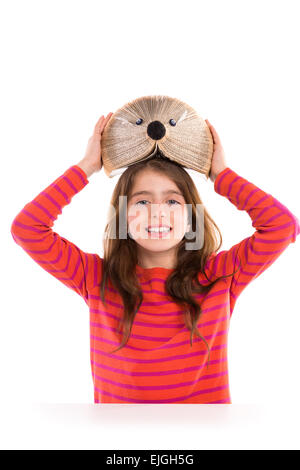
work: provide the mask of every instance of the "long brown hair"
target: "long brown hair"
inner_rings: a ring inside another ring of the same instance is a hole
[[[217,252],[222,244],[222,236],[218,227],[204,207],[195,184],[190,176],[181,165],[160,155],[156,154],[147,160],[138,162],[129,166],[121,175],[114,189],[110,204],[113,209],[105,228],[105,235],[103,240],[104,252],[102,271],[102,280],[100,286],[100,294],[102,301],[106,306],[104,294],[105,285],[109,278],[112,284],[122,297],[123,301],[123,318],[120,319],[118,333],[122,322],[123,326],[123,336],[120,346],[111,352],[117,351],[126,344],[130,336],[135,316],[138,311],[143,300],[143,294],[135,270],[138,261],[136,241],[125,234],[126,238],[112,237],[112,232],[119,234],[120,216],[123,210],[120,196],[125,196],[129,199],[135,179],[139,172],[146,169],[150,169],[164,174],[174,182],[181,191],[187,204],[191,205],[192,220],[190,222],[192,232],[196,232],[196,204],[203,205],[204,225],[203,244],[200,250],[185,250],[186,241],[184,236],[177,246],[177,263],[175,269],[171,272],[166,280],[165,289],[168,294],[184,311],[184,319],[186,327],[191,331],[190,340],[191,348],[193,333],[202,338],[210,352],[207,342],[198,330],[197,323],[202,312],[199,304],[192,294],[197,293],[207,293],[218,279],[230,276],[234,273],[219,277],[213,281],[208,278],[205,272],[205,267],[207,260],[213,252]],[[203,272],[209,284],[204,286],[200,284],[198,277],[199,272]],[[195,241],[196,235],[189,241]],[[217,231],[219,235],[218,241]]]

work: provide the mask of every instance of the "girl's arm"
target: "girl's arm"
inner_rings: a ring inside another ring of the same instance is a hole
[[[26,205],[23,209],[15,218],[11,227],[11,233],[16,243],[22,247],[33,260],[37,262],[40,266],[64,284],[79,294],[88,305],[88,290],[99,283],[102,271],[102,259],[96,254],[86,253],[73,243],[53,232],[52,227],[59,214],[61,214],[63,207],[70,203],[73,196],[89,183],[88,179],[93,173],[101,170],[103,164],[101,154],[101,137],[106,125],[113,113],[111,112],[105,117],[101,116],[94,127],[93,133],[89,140],[84,157],[78,164],[71,167],[42,192],[32,201]]]
[[[276,199],[239,175],[227,166],[217,176],[214,182],[214,188],[217,193],[227,198],[239,210],[246,211],[252,220],[252,226],[256,229],[253,234],[233,246],[228,250],[224,250],[211,256],[206,264],[207,274],[210,279],[233,272],[240,266],[238,272],[232,276],[230,291],[230,300],[231,314],[237,298],[249,283],[265,271],[281,254],[290,244],[295,242],[300,230],[299,220],[282,204]]]
[[[88,290],[100,282],[100,273],[101,259],[98,255],[84,252],[77,246],[52,230],[53,225],[58,216],[62,211],[63,207],[70,203],[73,196],[83,189],[89,183],[87,175],[79,165],[73,165],[58,178],[25,206],[12,222],[11,233],[16,243],[23,248],[26,253],[45,270],[68,287],[79,294],[88,304]]]

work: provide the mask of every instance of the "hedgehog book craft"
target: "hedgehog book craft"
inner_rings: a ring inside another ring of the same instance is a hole
[[[107,176],[112,177],[120,173],[129,166],[139,161],[146,160],[155,154],[172,160],[186,168],[192,169],[201,173],[208,179],[213,153],[213,139],[209,128],[206,123],[191,106],[175,98],[162,95],[155,95],[141,97],[126,104],[115,112],[108,122],[102,134],[101,141],[103,168]]]

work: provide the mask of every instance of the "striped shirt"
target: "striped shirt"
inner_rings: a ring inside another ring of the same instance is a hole
[[[120,345],[121,333],[116,330],[122,314],[122,298],[109,281],[105,291],[107,304],[105,309],[100,297],[100,286],[103,260],[99,255],[85,252],[73,243],[53,231],[52,226],[65,205],[70,203],[73,196],[84,188],[89,182],[85,173],[79,166],[73,165],[22,209],[12,222],[11,233],[14,240],[39,265],[57,279],[82,297],[89,308],[90,330],[90,356],[94,386],[94,403],[231,403],[228,375],[227,344],[229,324],[237,298],[250,282],[264,272],[296,238],[300,231],[299,220],[283,205],[276,199],[239,175],[228,167],[219,173],[214,183],[215,192],[226,198],[239,210],[246,211],[251,219],[255,232],[230,248],[211,255],[205,264],[205,272],[210,280],[233,272],[240,266],[239,270],[232,276],[218,280],[207,294],[194,294],[201,306],[202,314],[197,325],[200,332],[205,338],[210,348],[209,368],[207,370],[208,350],[203,340],[194,335],[192,348],[190,344],[190,332],[185,326],[183,312],[165,291],[165,281],[172,269],[156,267],[146,269],[136,265],[136,271],[143,293],[143,301],[135,317],[129,342],[116,353],[109,353]],[[204,274],[199,271],[198,278],[203,285],[209,284]]]

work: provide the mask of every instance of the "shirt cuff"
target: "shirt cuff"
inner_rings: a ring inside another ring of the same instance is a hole
[[[81,174],[87,181],[88,179],[87,174],[85,172],[82,168],[77,165],[73,165],[73,167],[75,167]]]
[[[220,177],[222,177],[222,175],[226,172],[228,171],[226,170],[231,170],[231,168],[227,167],[224,169],[219,173],[218,174],[214,182],[214,190],[217,192],[216,190],[218,182],[219,182]]]

